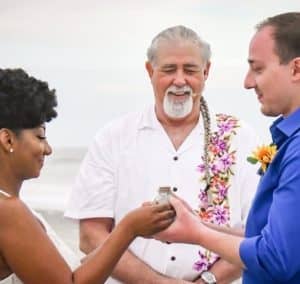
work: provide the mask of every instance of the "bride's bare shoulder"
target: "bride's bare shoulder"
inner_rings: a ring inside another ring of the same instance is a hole
[[[31,212],[24,202],[19,199],[20,198],[14,197],[0,197],[0,228],[1,226],[0,235],[0,239],[1,241],[1,236],[6,233],[9,232],[10,228],[14,228],[16,229],[23,226],[29,222],[30,220],[34,218]]]

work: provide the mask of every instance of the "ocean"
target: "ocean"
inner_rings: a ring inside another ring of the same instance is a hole
[[[21,198],[31,207],[38,210],[45,210],[64,211],[69,194],[80,166],[80,164],[87,150],[86,148],[55,148],[50,156],[46,157],[42,171],[41,169],[41,174],[39,178],[28,180],[24,182],[21,192]]]

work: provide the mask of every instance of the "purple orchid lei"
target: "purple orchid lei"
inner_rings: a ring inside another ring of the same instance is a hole
[[[212,133],[209,146],[209,169],[211,177],[208,191],[209,190],[212,194],[213,200],[211,204],[208,203],[207,193],[205,190],[206,187],[201,188],[198,196],[200,201],[199,206],[199,215],[204,221],[223,226],[229,226],[230,216],[229,211],[228,192],[232,175],[234,175],[233,171],[233,167],[236,161],[236,151],[231,149],[231,140],[236,134],[236,129],[240,127],[238,119],[228,115],[222,114],[216,114],[217,124],[217,131]],[[207,270],[220,258],[215,254],[201,247],[199,251],[199,259],[194,264],[193,268],[200,272]],[[203,157],[200,165],[197,166],[197,170],[201,173],[200,181],[205,183],[205,167]]]

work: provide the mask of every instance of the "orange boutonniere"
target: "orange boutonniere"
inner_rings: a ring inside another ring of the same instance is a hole
[[[260,147],[258,147],[254,152],[253,150],[252,156],[248,157],[247,160],[249,162],[253,164],[255,164],[258,162],[262,163],[261,164],[261,170],[264,174],[268,166],[272,161],[277,151],[277,146],[274,144],[272,144],[268,146],[264,145]]]

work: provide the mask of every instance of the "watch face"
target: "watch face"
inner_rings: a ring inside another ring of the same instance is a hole
[[[210,284],[214,284],[216,283],[216,279],[213,273],[212,273],[208,271],[204,271],[201,275],[201,279],[205,281],[205,283]]]

